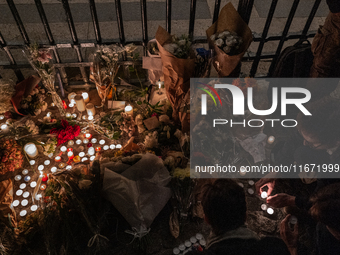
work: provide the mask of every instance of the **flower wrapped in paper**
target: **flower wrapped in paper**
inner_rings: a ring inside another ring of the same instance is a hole
[[[231,3],[229,3],[223,7],[216,22],[210,27],[206,31],[209,47],[214,50],[214,57],[213,64],[220,78],[230,76],[238,65],[252,41],[252,33],[249,27],[243,20]]]
[[[162,62],[157,43],[156,39],[153,39],[148,42],[147,51],[148,56],[144,56],[143,59],[143,69],[147,69],[148,71],[148,78],[151,83],[151,84],[155,85],[157,81],[162,80],[163,80]]]

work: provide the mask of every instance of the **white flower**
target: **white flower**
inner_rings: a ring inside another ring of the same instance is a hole
[[[29,102],[32,101],[32,96],[30,95],[25,99]]]
[[[224,48],[223,46],[223,51],[226,53],[230,53],[230,47],[229,46],[225,46]]]
[[[173,43],[171,44],[166,44],[164,45],[164,49],[168,51],[169,53],[174,54],[177,49],[178,49],[178,45]]]
[[[233,46],[234,45],[233,40],[234,39],[228,38],[227,38],[225,42],[226,45],[229,46]]]
[[[125,49],[127,53],[132,53],[136,48],[133,44],[129,44],[125,46]]]
[[[218,39],[215,41],[215,45],[219,46],[220,48],[222,46],[224,42],[223,41],[222,39]]]

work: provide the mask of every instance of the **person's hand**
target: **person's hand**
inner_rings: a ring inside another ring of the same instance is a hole
[[[294,225],[294,229],[292,231],[288,224],[291,216],[289,213],[281,223],[280,228],[280,234],[282,239],[285,243],[291,254],[296,254],[297,250],[298,240],[298,223]]]
[[[269,196],[274,188],[275,186],[275,179],[273,178],[263,178],[261,179],[255,183],[256,193],[260,195],[263,191],[263,189],[266,185],[268,188],[267,195]]]
[[[277,208],[281,208],[287,206],[294,206],[295,204],[295,197],[284,193],[280,193],[273,196],[268,197],[267,200],[267,204],[272,207]]]

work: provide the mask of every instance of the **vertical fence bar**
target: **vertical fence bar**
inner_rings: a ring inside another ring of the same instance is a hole
[[[251,14],[254,2],[254,0],[240,0],[239,3],[238,8],[238,12],[244,21],[248,24],[250,19]]]
[[[97,13],[96,10],[95,1],[93,0],[89,0],[91,14],[94,28],[95,36],[96,36],[96,40],[97,44],[101,44],[102,40],[100,30],[98,19]]]
[[[273,0],[270,7],[269,11],[264,28],[262,34],[258,49],[256,55],[255,59],[254,59],[250,73],[250,77],[254,77],[257,71],[257,70],[260,60],[262,52],[268,33],[273,17],[278,1],[279,0]]]
[[[29,45],[30,43],[29,38],[26,31],[24,26],[22,22],[19,14],[13,1],[14,0],[6,0],[10,9],[15,20],[19,30],[26,45]]]
[[[311,24],[318,9],[321,2],[321,0],[317,0],[315,1],[310,14],[308,18],[304,28],[301,35],[300,40],[303,40],[307,38],[307,34]]]
[[[193,38],[194,30],[195,19],[196,7],[196,0],[191,0],[190,9],[190,13],[189,30],[189,37],[192,41]]]
[[[166,29],[168,33],[171,33],[171,12],[172,4],[172,0],[166,0]]]
[[[83,62],[83,58],[82,57],[78,40],[75,27],[74,24],[71,12],[69,5],[68,0],[62,0],[63,7],[65,11],[67,19],[68,24],[73,42],[73,45],[76,51],[78,57],[78,61],[81,62]],[[80,67],[80,69],[84,82],[87,83],[88,81],[86,73],[84,67]]]
[[[57,63],[61,63],[61,61],[56,47],[55,46],[55,42],[45,13],[44,9],[42,5],[41,0],[35,0],[35,3],[42,22],[45,30],[46,35],[49,41],[49,44],[52,46],[54,55],[55,58]],[[61,74],[65,83],[68,83],[67,78],[67,77],[64,67],[60,68]]]
[[[271,76],[273,72],[276,65],[277,60],[280,53],[284,44],[285,40],[291,25],[293,19],[300,0],[294,0],[292,7],[290,12],[286,23],[278,46],[276,51],[275,56],[272,61],[271,66],[270,66],[268,75]]]
[[[221,0],[215,0],[215,4],[214,9],[213,19],[212,23],[215,23],[217,20],[219,15]]]
[[[142,0],[140,1],[141,5],[141,10],[142,28],[143,38],[144,54],[145,52],[148,41],[148,37],[147,20],[147,15],[146,0]]]
[[[115,0],[115,4],[117,20],[118,27],[120,40],[120,42],[123,46],[125,43],[125,39],[123,23],[123,19],[122,15],[121,4],[120,0]]]
[[[16,68],[16,64],[15,60],[12,55],[0,31],[0,45],[6,53],[11,65],[15,66],[14,71],[19,81],[25,80],[24,79],[24,77],[20,69]]]

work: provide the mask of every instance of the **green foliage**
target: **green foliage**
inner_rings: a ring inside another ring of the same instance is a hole
[[[142,101],[137,101],[138,112],[144,116],[144,118],[148,118],[151,117],[152,114],[155,113],[159,115],[161,115],[163,112],[162,107],[164,106],[159,104],[161,103],[159,102],[158,102],[154,105],[150,104],[148,101],[144,100]]]

